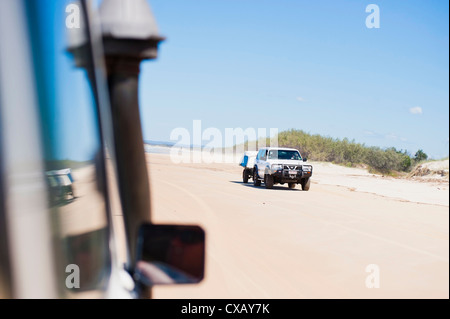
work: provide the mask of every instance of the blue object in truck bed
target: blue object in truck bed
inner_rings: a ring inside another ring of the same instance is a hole
[[[254,162],[256,158],[256,156],[258,152],[246,151],[248,152],[245,152],[239,164],[241,166],[245,168],[253,168]]]

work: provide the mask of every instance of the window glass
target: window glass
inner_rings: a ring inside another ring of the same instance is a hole
[[[6,211],[4,195],[3,172],[3,158],[2,135],[2,131],[0,128],[0,299],[11,298],[12,291],[11,290],[11,284],[10,280],[11,276],[10,267],[9,251],[7,234],[6,219]],[[1,122],[1,116],[0,118],[0,124]]]
[[[57,268],[62,278],[67,277],[66,268],[69,264],[79,266],[80,274],[80,291],[99,289],[103,286],[109,273],[110,259],[108,244],[109,227],[106,200],[103,146],[100,132],[99,115],[89,77],[90,72],[86,71],[85,67],[90,65],[88,51],[90,47],[81,41],[69,54],[68,30],[66,26],[66,7],[71,1],[38,0],[26,2],[32,42],[38,96],[46,179],[48,187],[48,204],[51,212],[58,263]],[[86,39],[81,27],[79,39]],[[60,280],[62,289],[66,289],[64,280]]]
[[[284,150],[271,150],[269,153],[269,159],[273,159],[290,160],[300,160],[302,159],[298,151]]]
[[[262,150],[261,156],[261,160],[266,160],[267,150]]]
[[[260,150],[259,155],[259,159],[262,160],[264,150]]]

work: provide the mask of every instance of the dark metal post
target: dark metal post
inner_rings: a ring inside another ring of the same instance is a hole
[[[158,44],[165,39],[158,35],[158,31],[154,17],[146,0],[103,0],[99,10],[110,100],[114,140],[114,149],[116,157],[120,199],[122,204],[128,250],[130,259],[127,265],[129,271],[134,272],[136,257],[136,246],[139,227],[144,223],[151,223],[151,209],[149,180],[146,162],[139,107],[138,92],[140,65],[143,60],[157,59]],[[70,35],[68,51],[73,54],[77,66],[86,68],[95,92],[96,84],[93,66],[87,67],[86,63],[91,60],[86,55],[90,46],[86,42],[86,30],[78,31],[74,30]],[[151,288],[145,287],[138,287],[139,297],[144,298],[151,298]]]
[[[156,59],[158,47],[163,38],[159,36],[154,17],[146,0],[104,0],[100,7],[100,18],[102,26],[103,41],[112,114],[119,183],[119,191],[123,208],[124,219],[131,260],[131,266],[133,271],[136,254],[136,244],[138,229],[142,223],[151,221],[150,189],[144,149],[138,98],[138,85],[140,70],[140,64],[143,60]]]

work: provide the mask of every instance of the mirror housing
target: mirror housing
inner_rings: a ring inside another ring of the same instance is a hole
[[[303,162],[307,162],[308,160],[309,159],[305,158],[304,157]]]
[[[205,260],[205,233],[202,228],[195,226],[169,225],[163,225],[143,224],[139,230],[137,244],[137,258],[134,273],[135,280],[146,286],[178,284],[190,284],[199,283],[204,278]]]

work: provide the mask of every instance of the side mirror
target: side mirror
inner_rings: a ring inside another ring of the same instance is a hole
[[[307,158],[305,158],[304,157],[303,162],[307,162]]]
[[[138,237],[137,248],[137,257],[135,273],[135,278],[141,283],[148,286],[174,284],[189,284],[198,283],[204,278],[205,254],[205,234],[202,228],[195,226],[159,225],[146,224],[141,226]]]

